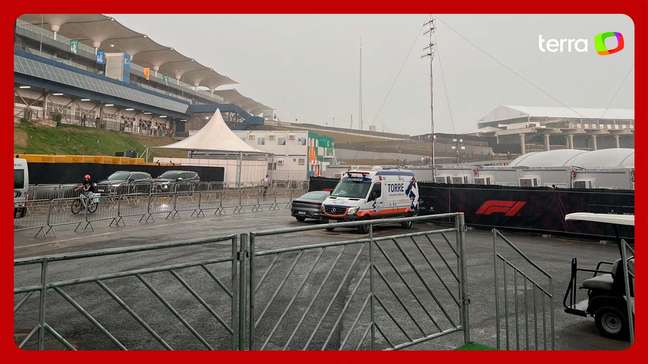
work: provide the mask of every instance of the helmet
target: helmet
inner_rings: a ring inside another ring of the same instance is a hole
[[[90,174],[87,174],[84,176],[84,180],[89,181],[91,178]]]

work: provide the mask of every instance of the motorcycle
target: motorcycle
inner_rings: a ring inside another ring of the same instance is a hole
[[[91,192],[82,192],[78,199],[75,199],[71,204],[71,211],[74,215],[78,214],[85,208],[87,212],[91,214],[96,212],[100,201],[100,194]],[[96,184],[94,184],[94,185],[96,189]]]

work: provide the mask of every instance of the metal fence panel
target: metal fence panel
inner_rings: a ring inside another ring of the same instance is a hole
[[[36,284],[20,286],[14,290],[15,337],[19,348],[45,350],[69,349],[73,350],[186,349],[195,350],[234,349],[238,341],[237,309],[238,295],[237,235],[229,235],[224,237],[82,253],[15,260],[15,268],[22,271],[21,277],[30,277],[37,280]],[[138,263],[126,269],[84,277],[68,277],[65,266],[78,264],[84,259],[110,259],[117,265],[129,254],[137,254]],[[160,266],[159,259],[169,249],[193,250],[192,259],[172,261]]]
[[[553,289],[553,277],[533,261],[499,231],[493,228],[493,260],[496,332],[496,349],[515,350],[555,350],[555,331]],[[503,249],[498,249],[498,241],[508,248],[509,254],[505,253]]]
[[[354,240],[298,246],[294,248],[268,250],[258,249],[258,243],[264,236],[297,233],[310,230],[325,229],[329,225],[250,233],[248,246],[249,254],[247,288],[248,302],[245,307],[241,347],[250,350],[348,350],[401,349],[460,331],[465,331],[464,340],[469,340],[467,306],[463,257],[463,225],[460,219],[456,227],[378,237],[374,237],[373,226],[388,223],[401,223],[413,220],[428,221],[443,218],[459,218],[460,214],[336,224],[336,227],[354,227],[369,223],[369,236]]]
[[[233,349],[248,350],[279,349],[320,350],[399,349],[422,343],[456,332],[464,331],[464,341],[470,340],[466,298],[461,213],[431,216],[336,224],[336,227],[355,227],[369,223],[369,235],[358,239],[267,250],[257,244],[263,236],[288,234],[323,229],[326,225],[231,235],[224,237],[22,259],[14,261],[15,270],[23,269],[15,278],[34,282],[15,282],[14,299],[15,335],[18,346],[25,349],[121,349]],[[423,231],[374,237],[374,225],[412,221],[427,222],[446,218],[457,219],[454,227],[432,228]],[[78,267],[85,258],[90,266],[94,259],[113,259],[114,264],[96,265],[102,269],[118,269],[78,278],[70,267]],[[182,253],[175,258],[165,255],[169,249],[182,249]],[[132,260],[126,259],[128,254],[147,254]]]

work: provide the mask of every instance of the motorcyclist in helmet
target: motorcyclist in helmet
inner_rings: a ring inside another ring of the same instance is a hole
[[[87,205],[86,200],[90,197],[92,197],[96,189],[96,184],[92,180],[91,174],[85,174],[83,178],[83,183],[74,190],[76,191],[81,190],[80,197],[84,205]]]
[[[83,178],[83,183],[74,190],[82,190],[82,193],[93,192],[94,194],[95,190],[95,185],[92,180],[92,178],[90,174],[85,174]]]

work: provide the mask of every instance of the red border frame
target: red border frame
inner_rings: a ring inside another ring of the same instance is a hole
[[[189,1],[107,1],[95,2],[76,0],[7,0],[0,18],[0,113],[3,117],[0,127],[2,141],[1,170],[9,170],[13,153],[13,126],[9,116],[13,106],[13,28],[15,19],[23,13],[275,13],[290,14],[309,13],[488,13],[494,14],[537,13],[593,14],[598,13],[627,14],[635,23],[635,101],[636,139],[643,136],[643,123],[646,118],[645,90],[648,84],[644,64],[648,47],[646,32],[648,6],[645,0],[591,0],[587,1],[569,0],[541,0],[537,1],[493,0],[488,1],[472,0],[451,1],[381,0],[322,0],[315,2],[289,0]],[[582,352],[578,351],[546,353],[482,352],[419,352],[381,353],[371,352],[355,353],[351,352],[335,353],[217,352],[217,360],[255,360],[291,362],[307,359],[312,363],[347,362],[362,360],[386,362],[395,358],[411,360],[464,360],[543,361],[558,357],[562,360],[627,361],[638,359],[645,351],[643,347],[645,317],[640,314],[636,316],[637,333],[635,345],[623,352]],[[14,362],[53,360],[71,362],[89,361],[109,363],[116,360],[141,361],[214,360],[214,354],[199,352],[184,352],[177,354],[158,352],[136,352],[125,354],[114,352],[82,352],[76,353],[54,352],[30,352],[17,350],[13,338],[13,229],[10,214],[11,195],[7,192],[0,195],[0,223],[4,232],[0,255],[0,331],[0,348],[5,359]],[[637,226],[646,223],[643,204],[646,198],[640,186],[648,173],[638,167],[635,205]],[[637,304],[643,307],[642,296],[643,288],[647,286],[640,279]],[[0,189],[10,189],[11,178],[1,178]],[[644,154],[642,144],[635,142],[638,162]],[[638,228],[636,241],[644,242],[646,234]],[[637,265],[639,276],[646,275],[647,270],[641,263]],[[641,242],[637,250],[643,251]]]

